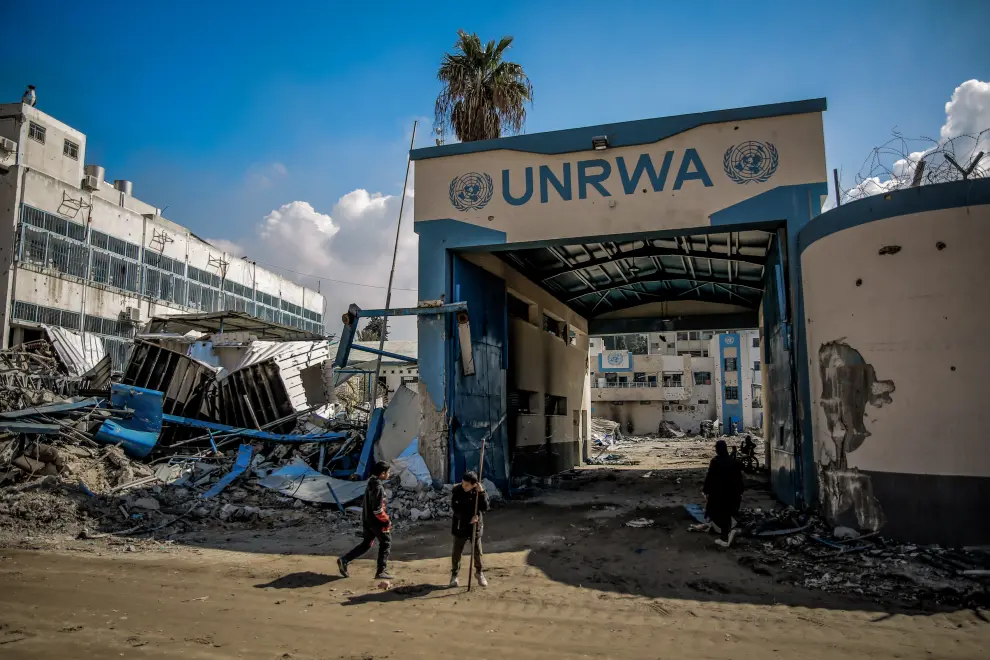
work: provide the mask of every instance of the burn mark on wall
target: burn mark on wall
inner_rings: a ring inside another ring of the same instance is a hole
[[[876,530],[883,524],[884,517],[879,503],[874,496],[869,476],[848,465],[848,455],[860,447],[871,435],[865,424],[867,406],[880,407],[893,402],[891,395],[895,390],[894,381],[878,379],[874,367],[855,349],[841,339],[821,344],[818,354],[822,387],[821,402],[832,447],[819,447],[822,498],[829,520],[837,524],[857,524],[861,529]]]

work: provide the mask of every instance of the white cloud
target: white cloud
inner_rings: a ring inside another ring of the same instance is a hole
[[[319,288],[327,300],[327,331],[340,334],[339,318],[351,302],[368,309],[384,307],[399,210],[399,197],[357,189],[341,197],[328,213],[322,213],[306,201],[294,201],[272,211],[256,225],[251,233],[236,240],[210,239],[211,243],[238,256],[247,255],[250,259],[310,288]],[[412,195],[407,193],[393,285],[392,306],[414,306],[416,301],[418,242],[412,226]],[[415,318],[399,318],[389,320],[391,339],[416,339]],[[331,280],[377,285],[382,289],[338,283]],[[321,276],[310,277],[299,273]]]
[[[935,170],[956,173],[952,165],[944,160],[941,152],[949,152],[964,169],[970,165],[978,152],[983,151],[985,155],[981,158],[974,173],[986,176],[990,165],[990,83],[972,79],[958,86],[945,106],[946,120],[940,130],[938,141],[928,149],[912,152],[907,157],[896,160],[886,173],[880,176],[868,176],[855,186],[843,193],[843,202],[886,192],[910,185],[920,162],[926,160],[926,178]],[[830,196],[823,209],[834,208],[834,201]],[[884,169],[881,164],[873,169]]]

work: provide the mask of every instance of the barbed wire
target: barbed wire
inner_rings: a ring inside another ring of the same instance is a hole
[[[990,127],[974,134],[963,134],[952,138],[936,139],[928,137],[908,138],[894,130],[892,139],[872,150],[855,176],[855,186],[841,190],[841,198],[844,203],[879,193],[911,187],[969,179],[990,177]]]

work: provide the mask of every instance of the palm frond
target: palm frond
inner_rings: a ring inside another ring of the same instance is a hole
[[[444,54],[436,76],[442,87],[435,104],[435,123],[442,136],[451,131],[462,142],[499,138],[504,134],[519,133],[525,124],[527,104],[532,105],[533,88],[521,65],[503,59],[514,38],[505,35],[498,42],[490,41],[483,45],[477,34],[460,31],[452,53]]]

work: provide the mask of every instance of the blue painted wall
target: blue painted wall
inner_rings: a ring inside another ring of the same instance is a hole
[[[726,333],[719,335],[719,367],[721,374],[721,395],[723,403],[721,420],[725,432],[730,432],[733,420],[738,424],[740,431],[743,430],[742,382],[740,337],[739,333]],[[726,395],[726,372],[725,365],[727,348],[736,348],[736,374],[737,379],[735,404],[730,404]]]

